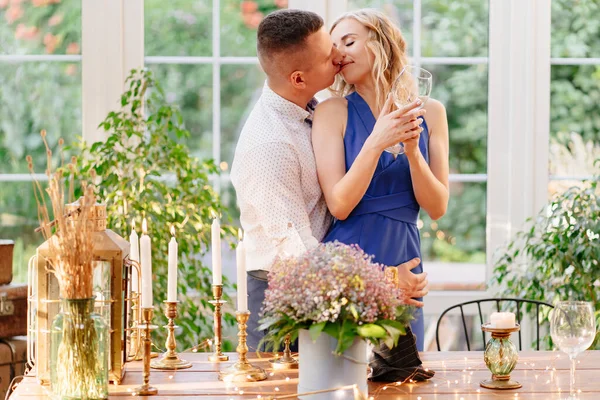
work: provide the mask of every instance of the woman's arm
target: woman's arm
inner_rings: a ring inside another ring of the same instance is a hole
[[[380,153],[373,149],[361,151],[355,163],[362,159],[363,169],[351,168],[346,180],[344,140],[344,134],[347,117],[347,101],[342,98],[330,98],[318,104],[313,119],[312,136],[313,148],[315,155],[319,182],[322,189],[330,212],[337,219],[344,220],[361,199],[366,191],[376,167]]]
[[[410,165],[410,171],[416,198],[419,204],[429,215],[434,220],[440,219],[446,212],[449,196],[448,176],[449,172],[448,158],[449,150],[448,127],[445,107],[438,100],[430,99],[425,106],[427,113],[426,121],[429,128],[429,166],[418,147],[418,137],[404,142],[406,154]]]
[[[416,118],[424,114],[424,110],[412,110],[417,106],[416,102],[400,110],[390,112],[392,102],[388,99],[375,126],[349,171],[345,172],[345,156],[343,136],[347,119],[347,101],[342,98],[329,98],[318,105],[315,111],[312,130],[312,141],[316,160],[318,176],[329,210],[334,217],[341,220],[345,220],[363,197],[370,183],[383,149],[418,134]]]

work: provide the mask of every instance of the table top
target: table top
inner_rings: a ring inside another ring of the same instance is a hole
[[[521,389],[503,391],[485,389],[479,386],[479,382],[492,376],[484,364],[482,351],[466,352],[425,352],[420,354],[425,366],[437,372],[432,381],[421,383],[369,383],[369,396],[379,400],[404,399],[425,400],[429,399],[444,400],[484,400],[531,399],[558,400],[567,396],[569,388],[569,360],[565,354],[558,352],[520,352],[518,364],[510,377],[523,385]],[[209,353],[185,353],[180,356],[193,363],[192,368],[176,371],[151,370],[150,384],[158,389],[158,394],[150,399],[164,399],[176,397],[181,400],[201,397],[215,399],[255,399],[297,394],[298,370],[272,371],[268,362],[270,354],[249,354],[249,360],[252,364],[264,368],[269,375],[267,380],[260,382],[227,384],[218,380],[216,372],[231,365],[237,358],[237,353],[230,353],[230,362],[212,363],[207,360]],[[600,351],[585,351],[577,359],[576,388],[580,390],[579,398],[583,400],[600,399]],[[115,399],[122,396],[133,397],[131,391],[142,383],[142,362],[126,363],[126,375],[122,385],[110,385],[110,398]],[[34,377],[26,377],[12,395],[11,400],[21,399],[28,400],[48,398],[48,388],[38,385]]]

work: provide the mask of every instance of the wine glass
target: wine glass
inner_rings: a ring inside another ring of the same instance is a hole
[[[575,380],[575,359],[578,354],[584,351],[593,343],[596,332],[593,303],[581,301],[562,301],[557,304],[552,312],[550,323],[551,335],[553,341],[558,347],[562,351],[568,355],[571,361],[570,380],[570,393],[569,400],[576,398],[574,386]]]
[[[422,68],[412,65],[408,65],[403,68],[393,85],[391,90],[392,100],[398,109],[414,101],[417,97],[421,99],[422,103],[417,109],[423,108],[429,98],[432,86],[432,74],[428,71]],[[387,148],[384,151],[397,155],[404,153],[404,145],[401,143]]]

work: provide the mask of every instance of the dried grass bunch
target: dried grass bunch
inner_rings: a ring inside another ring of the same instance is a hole
[[[46,147],[48,187],[44,190],[41,183],[34,178],[33,183],[36,200],[38,207],[38,217],[41,231],[49,246],[48,269],[57,279],[59,284],[61,297],[67,299],[78,299],[91,298],[93,293],[93,258],[94,244],[93,240],[94,224],[90,217],[96,201],[94,185],[85,181],[81,182],[82,195],[76,203],[77,207],[68,212],[65,196],[65,192],[68,188],[68,202],[73,204],[75,188],[74,177],[77,167],[77,157],[72,157],[70,163],[65,166],[64,159],[64,142],[62,138],[58,142],[60,154],[60,165],[53,172],[52,152],[46,139],[46,132],[42,129],[41,136]],[[34,174],[33,158],[27,155],[27,161],[30,174]],[[90,177],[92,183],[96,178],[95,171],[91,170]],[[65,184],[67,177],[69,182]]]

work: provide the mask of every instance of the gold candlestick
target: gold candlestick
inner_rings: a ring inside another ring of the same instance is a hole
[[[298,368],[298,362],[291,354],[290,347],[291,339],[290,334],[286,334],[284,341],[284,349],[283,356],[272,359],[269,360],[270,364],[273,369],[293,369]]]
[[[155,395],[159,392],[157,389],[149,385],[151,352],[151,343],[150,336],[151,330],[157,327],[151,324],[153,315],[153,307],[142,308],[142,316],[145,324],[139,328],[141,329],[145,329],[144,346],[143,369],[143,384],[140,386],[134,389],[133,394],[142,396],[151,395]]]
[[[250,315],[249,311],[244,312],[236,312],[236,319],[238,323],[238,345],[236,349],[240,359],[232,366],[222,371],[220,371],[218,376],[219,380],[225,381],[244,382],[265,380],[268,376],[263,369],[254,366],[247,361],[247,356],[248,348],[246,343],[247,331],[246,333],[247,326],[246,324]]]
[[[138,293],[132,291],[130,300],[132,304],[131,308],[132,310],[132,318],[130,332],[130,345],[127,357],[128,361],[138,360],[142,360],[142,344],[141,337],[138,326],[139,322],[139,317],[140,309],[138,301],[140,297]]]
[[[174,331],[176,327],[174,321],[178,314],[177,309],[179,301],[170,302],[165,300],[165,314],[168,319],[168,324],[164,327],[168,329],[168,334],[165,345],[167,350],[160,359],[151,362],[151,367],[156,369],[167,370],[173,370],[190,368],[193,365],[189,362],[180,358],[176,352],[176,341]]]
[[[221,306],[227,302],[221,299],[223,291],[223,285],[213,285],[212,288],[214,300],[208,301],[214,305],[214,353],[208,358],[210,362],[215,362],[228,361],[229,357],[222,353],[221,349],[222,343],[222,321]]]

